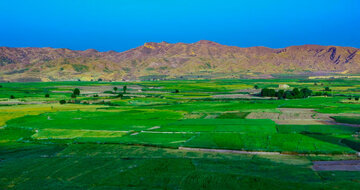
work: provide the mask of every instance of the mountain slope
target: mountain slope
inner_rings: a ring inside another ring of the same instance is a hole
[[[295,46],[279,49],[274,49],[263,47],[256,47],[244,48],[223,45],[213,42],[203,40],[192,44],[180,43],[172,44],[164,42],[158,43],[146,43],[142,46],[123,52],[99,52],[93,49],[82,51],[75,51],[67,49],[41,48],[16,48],[0,47],[0,80],[7,81],[40,81],[63,80],[96,80],[100,78],[104,80],[153,79],[166,77],[171,78],[179,77],[186,78],[195,78],[218,77],[226,78],[239,77],[265,77],[271,74],[287,73],[291,74],[308,73],[329,73],[333,72],[360,73],[360,52],[358,48],[344,47],[311,45]]]

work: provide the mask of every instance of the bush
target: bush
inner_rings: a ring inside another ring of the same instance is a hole
[[[62,104],[66,104],[66,101],[64,100],[60,100],[59,103]]]
[[[173,92],[175,93],[179,93],[179,90],[177,89]]]
[[[77,95],[73,94],[72,93],[71,98],[76,98],[76,96]]]
[[[73,94],[77,96],[80,95],[80,90],[77,88],[75,88],[73,92]]]
[[[254,88],[257,89],[259,88],[258,85],[255,85]]]
[[[45,98],[49,98],[51,96],[48,94],[49,93],[45,94]]]
[[[358,101],[359,101],[359,97],[355,97],[355,100]]]
[[[324,87],[326,88],[323,90],[327,91],[331,91],[332,90],[328,87]]]
[[[15,97],[16,96],[12,95],[11,94],[10,99],[15,99]]]
[[[0,89],[1,88],[4,86],[0,85]]]

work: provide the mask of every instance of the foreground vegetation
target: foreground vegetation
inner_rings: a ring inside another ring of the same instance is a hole
[[[227,188],[262,189],[266,188],[287,189],[297,188],[308,189],[352,189],[360,187],[359,171],[317,171],[312,169],[313,160],[356,160],[360,147],[359,131],[360,101],[354,97],[360,96],[359,80],[342,79],[322,80],[294,79],[254,79],[252,80],[208,80],[186,81],[130,82],[65,82],[31,83],[2,83],[0,90],[0,189],[90,189],[147,188],[170,189],[218,189]],[[289,85],[287,90],[278,89],[279,85]],[[269,95],[263,95],[264,89],[272,89]],[[234,150],[243,151],[248,154],[230,153]],[[221,153],[210,151],[219,149],[226,151]]]

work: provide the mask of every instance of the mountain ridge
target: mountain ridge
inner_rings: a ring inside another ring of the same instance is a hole
[[[121,52],[112,51],[100,52],[94,49],[80,50],[72,50],[65,48],[34,48],[28,47],[22,48],[0,47],[0,81],[45,81],[68,80],[139,80],[174,78],[185,76],[192,78],[245,78],[268,77],[272,74],[328,73],[345,73],[356,74],[360,73],[360,49],[351,47],[312,45],[314,44],[292,46],[276,49],[260,46],[246,48],[234,46],[229,46],[206,40],[201,40],[194,43],[188,43],[148,42],[141,46]]]

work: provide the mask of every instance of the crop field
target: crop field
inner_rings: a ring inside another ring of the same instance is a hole
[[[219,79],[217,80],[186,80],[119,82],[45,82],[23,83],[1,83],[0,92],[0,189],[199,189],[360,189],[360,161],[360,100],[360,79]],[[267,88],[278,90],[280,84],[286,84],[290,86],[288,90],[306,88],[313,92],[309,97],[293,99],[261,96],[262,89]],[[345,166],[341,168],[341,163],[354,163]],[[331,89],[325,91],[325,86]]]

